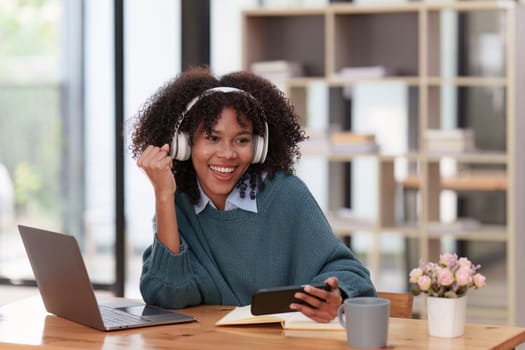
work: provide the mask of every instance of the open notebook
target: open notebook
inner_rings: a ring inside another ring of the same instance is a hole
[[[237,307],[215,323],[218,326],[248,325],[253,324],[280,323],[283,329],[293,330],[345,330],[339,323],[337,319],[335,319],[328,323],[319,323],[312,320],[299,312],[292,312],[275,314],[261,315],[254,316],[250,310],[250,305]]]

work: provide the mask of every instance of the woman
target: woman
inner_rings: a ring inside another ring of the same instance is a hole
[[[334,235],[325,217],[307,187],[294,175],[294,162],[300,155],[298,144],[306,138],[293,109],[280,91],[267,80],[247,72],[235,72],[216,79],[206,68],[193,68],[168,83],[149,99],[138,115],[132,135],[132,154],[152,183],[155,195],[154,242],[144,253],[141,280],[141,292],[146,302],[164,307],[179,308],[199,304],[247,305],[256,289],[280,286],[325,282],[331,287],[330,292],[309,286],[295,296],[310,305],[291,303],[292,308],[319,322],[328,322],[334,318],[343,298],[376,294],[368,271]]]

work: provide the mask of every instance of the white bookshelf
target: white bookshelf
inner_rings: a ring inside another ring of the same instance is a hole
[[[511,1],[469,1],[465,2],[413,2],[391,5],[332,4],[321,8],[256,9],[243,12],[243,68],[248,69],[253,62],[279,60],[303,62],[306,76],[280,80],[275,83],[285,91],[306,125],[316,118],[322,118],[325,125],[340,124],[342,129],[348,128],[348,112],[342,90],[365,84],[397,84],[407,88],[407,100],[407,151],[389,153],[389,149],[383,147],[379,152],[365,153],[303,152],[303,158],[311,157],[327,162],[326,193],[328,200],[326,211],[335,232],[343,237],[359,232],[369,232],[375,242],[367,263],[374,275],[380,274],[381,255],[377,237],[386,234],[394,234],[415,242],[418,257],[427,260],[437,260],[439,252],[439,242],[444,239],[505,244],[504,289],[496,288],[495,298],[507,300],[497,302],[499,311],[486,314],[482,304],[473,311],[491,321],[525,326],[525,301],[519,296],[525,288],[521,271],[525,271],[525,258],[521,251],[525,249],[525,176],[524,152],[525,112],[525,64],[524,42],[517,33],[525,33],[525,12],[523,3]],[[459,103],[468,105],[472,90],[502,92],[504,126],[495,127],[493,132],[503,132],[504,148],[484,149],[467,152],[435,152],[426,148],[423,136],[429,129],[442,129],[442,100],[447,89],[456,93]],[[495,16],[499,24],[498,28],[488,27],[490,39],[497,38],[502,45],[503,66],[494,72],[477,74],[475,67],[466,74],[457,75],[444,74],[441,47],[443,30],[440,19],[442,13],[452,13],[468,21],[482,19],[486,16]],[[483,224],[467,232],[448,231],[432,232],[430,228],[441,220],[440,196],[444,190],[453,192],[474,191],[485,193],[500,191],[505,197],[504,224]],[[377,206],[374,219],[350,220],[335,215],[345,205],[349,165],[363,158],[370,160],[377,169],[376,192]],[[324,85],[330,92],[329,111],[325,114],[308,115],[308,88],[314,84]],[[338,74],[344,67],[382,66],[390,72],[387,76],[351,77]],[[412,191],[418,211],[411,220],[400,219],[400,194],[404,191]],[[443,176],[442,164],[445,160],[456,164],[458,171],[455,176]],[[401,179],[396,176],[396,164],[402,161],[409,172]]]

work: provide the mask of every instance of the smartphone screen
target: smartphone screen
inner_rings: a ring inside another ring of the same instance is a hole
[[[291,286],[271,288],[258,290],[252,297],[251,310],[253,315],[273,314],[274,313],[292,312],[296,311],[289,308],[290,303],[306,304],[305,302],[294,297],[295,293],[300,292],[305,293],[304,288],[307,285],[301,285],[299,286]],[[320,284],[310,284],[314,287],[329,291],[330,287],[327,284],[324,283]]]

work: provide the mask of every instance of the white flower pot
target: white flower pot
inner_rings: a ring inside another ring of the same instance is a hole
[[[427,306],[428,328],[429,334],[432,336],[448,338],[457,337],[463,335],[466,313],[467,295],[459,298],[450,298],[428,297],[426,298]]]

